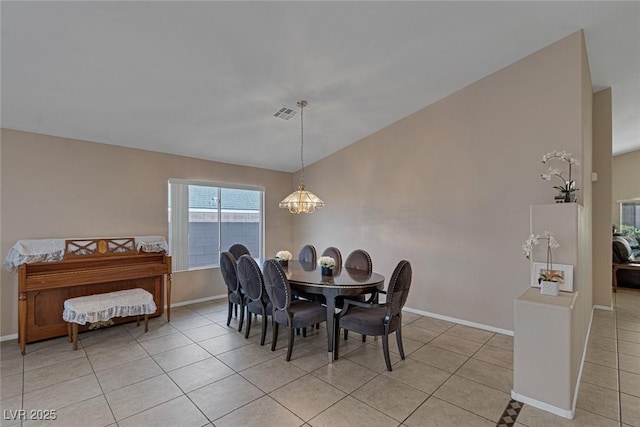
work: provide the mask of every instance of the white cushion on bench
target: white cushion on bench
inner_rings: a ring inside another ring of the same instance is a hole
[[[114,317],[121,317],[150,314],[154,314],[157,309],[152,294],[143,289],[137,288],[108,293],[92,295],[68,299],[64,303],[63,319],[67,322],[77,323],[82,325],[99,321],[106,321]]]

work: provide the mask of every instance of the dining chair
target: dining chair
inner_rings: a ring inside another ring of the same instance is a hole
[[[322,256],[328,256],[334,259],[336,263],[336,267],[339,268],[342,266],[342,257],[341,253],[339,249],[335,247],[328,247],[323,251]]]
[[[239,260],[242,255],[251,255],[250,252],[247,247],[242,244],[238,243],[236,243],[231,246],[228,251],[235,257],[236,261],[240,261]]]
[[[286,360],[290,361],[294,342],[295,330],[319,323],[326,320],[326,308],[319,303],[310,301],[292,299],[291,288],[285,272],[278,262],[273,259],[264,261],[263,270],[266,291],[273,305],[272,324],[272,343],[271,350],[275,351],[277,341],[279,325],[288,326],[288,344]]]
[[[310,263],[315,265],[317,261],[317,253],[315,247],[312,245],[305,245],[300,251],[298,257],[298,261]]]
[[[233,309],[235,308],[237,314],[239,306],[239,326],[238,331],[241,331],[244,319],[244,309],[246,297],[243,290],[240,288],[237,275],[237,263],[235,257],[229,252],[222,252],[220,256],[220,267],[223,278],[228,290],[228,311],[227,326],[230,325]]]
[[[369,272],[373,272],[372,265],[372,260],[368,252],[362,249],[356,249],[349,254],[345,262],[344,267],[347,268],[360,270]],[[343,302],[344,298],[340,297],[336,300],[336,307],[342,308],[344,304]],[[377,302],[377,294],[373,293],[367,302]],[[364,302],[368,300],[365,295],[361,295],[356,300]],[[348,330],[345,329],[344,334],[344,339],[348,340]],[[366,342],[366,335],[363,334],[362,338],[362,342]]]
[[[402,342],[401,330],[402,322],[402,309],[406,302],[411,284],[412,274],[411,264],[405,260],[401,260],[394,270],[386,292],[380,291],[388,296],[384,304],[370,303],[345,299],[343,309],[336,317],[334,339],[334,358],[337,359],[339,355],[339,331],[341,327],[365,335],[382,336],[382,344],[385,361],[388,371],[392,371],[389,353],[388,340],[389,334],[395,332],[397,344],[401,357],[404,361],[405,357]]]
[[[249,255],[242,255],[237,262],[238,280],[240,287],[244,292],[246,296],[246,301],[247,321],[245,334],[245,338],[249,337],[252,320],[252,314],[262,315],[262,330],[261,334],[260,345],[264,345],[267,328],[267,319],[272,313],[272,304],[266,292],[263,275],[257,262]]]
[[[349,254],[344,264],[345,268],[351,268],[365,271],[372,272],[372,261],[370,256],[368,252],[362,249],[356,249]]]

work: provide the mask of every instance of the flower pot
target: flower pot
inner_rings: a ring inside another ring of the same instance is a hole
[[[283,267],[288,267],[288,260],[278,259],[277,262]]]
[[[321,272],[322,276],[332,276],[333,274],[333,269],[330,267],[326,267],[322,266],[321,268]]]
[[[558,296],[559,289],[559,285],[558,282],[548,281],[541,281],[540,286],[541,284],[541,294],[544,295],[554,296]]]

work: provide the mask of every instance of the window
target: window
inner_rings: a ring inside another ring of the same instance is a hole
[[[635,200],[626,200],[620,202],[620,217],[621,231],[636,234],[640,234],[640,198]]]
[[[221,251],[226,251],[233,243],[240,243],[246,246],[254,257],[259,258],[262,252],[263,230],[263,204],[264,192],[263,188],[235,187],[213,183],[178,180],[171,179],[169,183],[169,202],[168,211],[170,251],[172,255],[174,271],[181,271],[218,266]]]

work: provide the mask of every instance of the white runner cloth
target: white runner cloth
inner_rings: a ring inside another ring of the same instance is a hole
[[[27,264],[41,262],[54,262],[64,260],[65,240],[83,240],[79,238],[77,239],[47,239],[19,240],[9,251],[5,259],[5,267],[8,271],[15,272],[21,264]],[[165,239],[163,236],[136,236],[134,239],[137,251],[146,252],[164,252],[168,253],[169,248]]]

